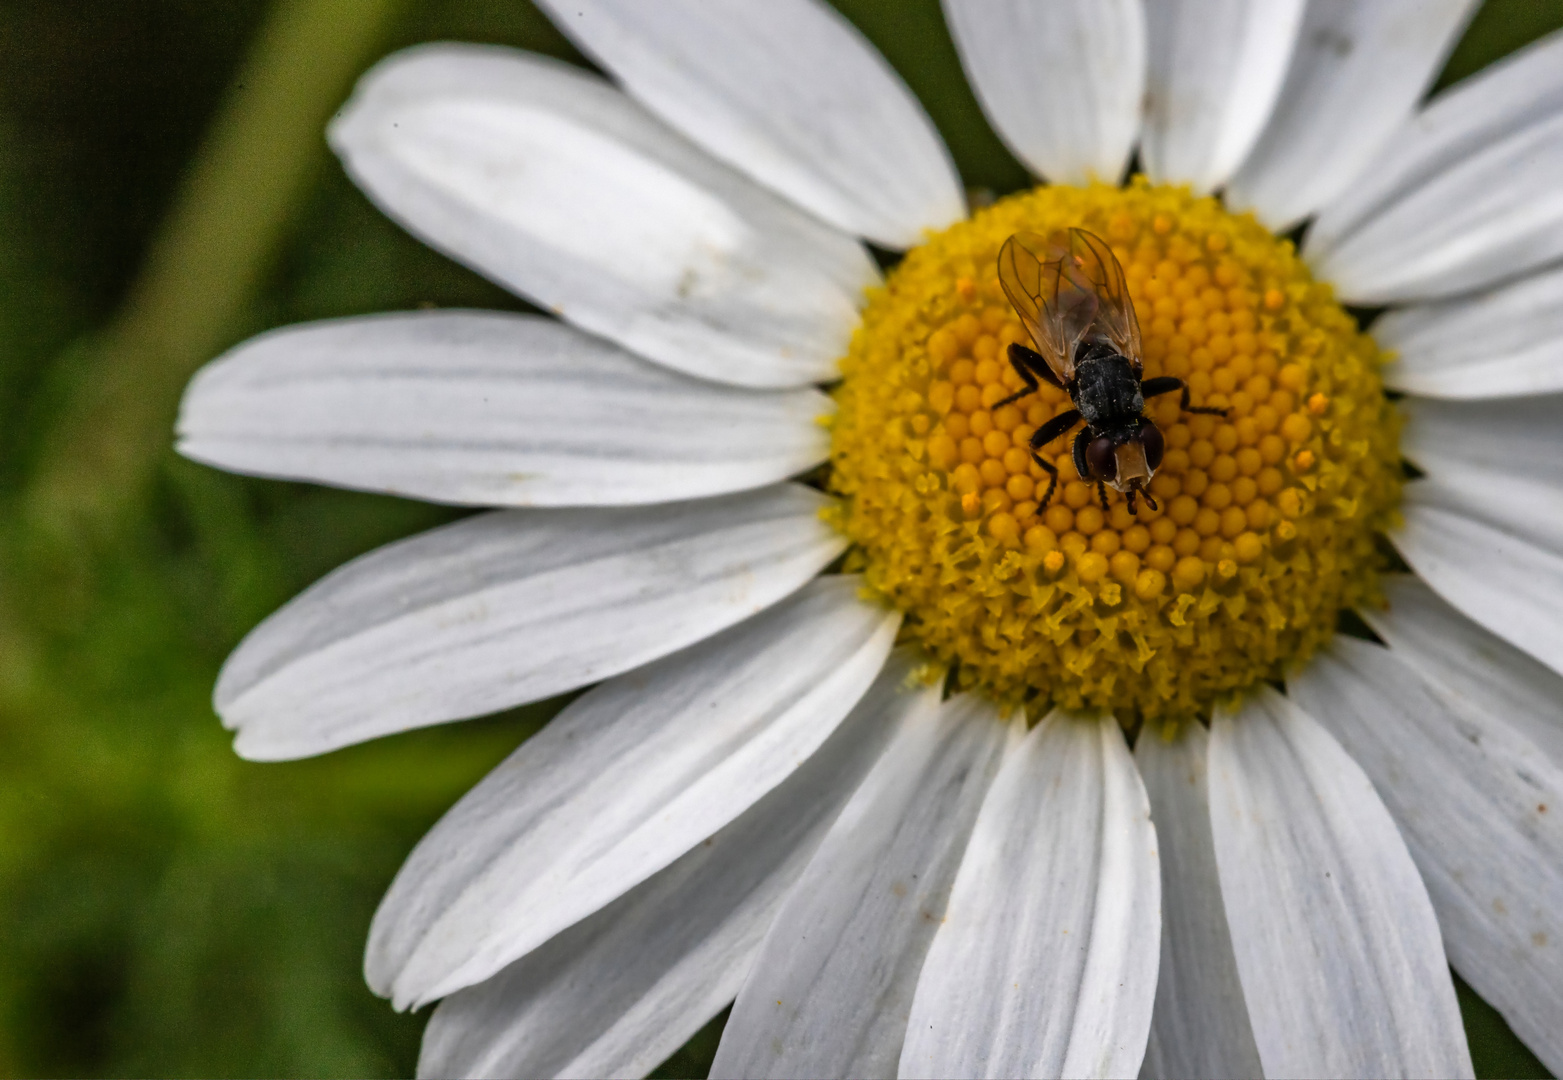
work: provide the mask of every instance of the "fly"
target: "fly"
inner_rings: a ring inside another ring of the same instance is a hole
[[[1073,460],[1080,478],[1095,482],[1104,512],[1108,506],[1107,485],[1124,494],[1133,513],[1138,495],[1154,510],[1159,508],[1147,487],[1164,457],[1164,440],[1155,423],[1143,414],[1146,399],[1180,390],[1183,411],[1226,416],[1225,409],[1191,406],[1188,384],[1173,375],[1144,380],[1140,330],[1121,266],[1106,243],[1086,230],[1075,228],[1046,237],[1024,231],[1008,238],[999,254],[999,278],[1005,292],[1038,349],[1011,343],[1007,355],[1025,387],[993,407],[1011,403],[1038,390],[1041,379],[1067,392],[1074,407],[1039,426],[1028,441],[1032,459],[1051,476],[1039,507],[1046,508],[1058,485],[1058,469],[1040,454],[1041,448],[1083,422],[1086,426],[1073,441]]]

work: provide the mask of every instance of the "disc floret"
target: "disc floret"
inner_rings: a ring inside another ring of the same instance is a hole
[[[852,539],[851,567],[863,571],[868,589],[905,612],[904,635],[956,670],[957,683],[1013,704],[1033,697],[1070,707],[1107,707],[1127,718],[1196,715],[1217,696],[1277,675],[1328,640],[1341,609],[1374,599],[1381,557],[1373,536],[1391,523],[1399,491],[1398,424],[1379,382],[1380,350],[1293,252],[1249,216],[1229,214],[1214,200],[1140,182],[1127,188],[1050,186],[1003,200],[915,248],[871,297],[843,365],[833,426],[832,488],[844,498],[832,519]],[[1176,394],[1151,401],[1146,412],[1166,437],[1166,458],[1150,485],[1158,510],[1113,496],[1106,511],[1075,469],[1067,437],[1042,448],[1061,476],[1052,504],[1041,506],[1047,475],[1026,450],[1032,431],[1071,406],[1064,392],[1048,385],[1009,405],[998,404],[1024,386],[1005,358],[1011,342],[1030,343],[997,280],[997,252],[1010,234],[1082,227],[1108,240],[1125,271],[1144,340],[1145,375],[1183,377],[1196,402],[1225,409],[1227,417],[1183,413]]]

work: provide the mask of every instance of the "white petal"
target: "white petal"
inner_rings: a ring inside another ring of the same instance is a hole
[[[1376,254],[1373,241],[1361,241],[1358,234],[1373,227],[1375,219],[1438,184],[1450,171],[1508,138],[1556,116],[1563,107],[1563,34],[1556,33],[1512,54],[1437,96],[1429,105],[1399,129],[1345,191],[1323,209],[1308,231],[1304,252],[1325,277],[1361,289],[1373,286],[1372,271],[1393,273],[1403,261],[1426,256],[1424,238],[1415,232],[1398,236],[1395,251]],[[1499,203],[1515,197],[1507,178],[1493,194]],[[1364,269],[1369,276],[1357,280]]]
[[[1211,830],[1206,766],[1208,735],[1203,725],[1195,721],[1182,723],[1174,740],[1148,727],[1142,728],[1133,753],[1148,794],[1157,833],[1162,880],[1162,922],[1161,953],[1154,1014],[1142,1077],[1255,1077],[1263,1075],[1240,984],[1220,889]]]
[[[1549,755],[1554,764],[1563,765],[1563,677],[1473,623],[1443,601],[1423,583],[1410,575],[1391,575],[1383,583],[1389,604],[1386,609],[1362,608],[1360,614],[1400,660],[1414,668],[1424,679],[1437,684],[1460,703],[1464,711],[1484,713],[1518,730]]]
[[[1146,27],[1140,0],[1051,0],[1046,4],[1021,0],[942,0],[945,15],[967,76],[989,120],[1010,149],[1036,173],[1055,183],[1084,183],[1094,178],[1114,184],[1123,176],[1139,126],[1146,66]]]
[[[1309,3],[1276,108],[1254,150],[1227,188],[1227,202],[1237,209],[1252,209],[1262,221],[1276,230],[1286,229],[1326,204],[1347,188],[1402,123],[1434,79],[1475,8],[1476,0],[1378,0],[1372,3],[1344,3],[1337,0],[1313,0]]]
[[[938,688],[932,686],[835,823],[776,918],[730,1016],[710,1075],[895,1077],[919,971],[948,902],[951,885],[976,816],[1007,747],[1023,728],[1004,724],[993,705],[968,694],[940,706]]]
[[[903,691],[913,665],[903,656],[894,658],[838,731],[780,787],[657,876],[483,983],[447,998],[435,1011],[425,1032],[418,1072],[426,1076],[644,1076],[735,997],[777,909],[830,824],[920,697]]]
[[[1476,152],[1377,214],[1347,240],[1314,262],[1315,273],[1330,281],[1344,301],[1365,305],[1378,305],[1457,293],[1480,288],[1551,262],[1563,254],[1563,192],[1555,182],[1563,166],[1563,112],[1531,124]]]
[[[1462,1023],[1431,903],[1403,840],[1367,777],[1316,720],[1266,685],[1246,699],[1240,712],[1217,706],[1209,747],[1210,806],[1215,852],[1237,964],[1264,1074],[1271,1077],[1472,1076]]]
[[[862,291],[878,274],[860,245],[718,164],[601,80],[555,60],[494,47],[439,45],[408,50],[385,61],[365,76],[329,134],[349,173],[383,210],[433,246],[593,333],[678,370],[755,388],[793,386],[831,378],[857,319]]]
[[[1430,894],[1453,966],[1484,998],[1498,1008],[1514,1030],[1554,1073],[1563,1068],[1563,771],[1498,717],[1458,708],[1458,701],[1432,693],[1414,673],[1380,646],[1338,637],[1332,647],[1287,684],[1299,703],[1331,730],[1368,774],[1401,828]]]
[[[1446,465],[1440,466],[1426,477],[1406,485],[1403,496],[1409,505],[1440,508],[1473,518],[1544,550],[1563,555],[1563,489],[1555,484],[1524,476],[1482,468]]]
[[[1482,469],[1490,473],[1521,476],[1545,482],[1563,484],[1563,397],[1473,402],[1453,402],[1419,399],[1404,399],[1399,406],[1407,418],[1402,435],[1402,453],[1433,476],[1458,469]]]
[[[1412,394],[1444,398],[1487,398],[1541,394],[1563,390],[1563,269],[1539,275],[1471,297],[1388,312],[1373,324],[1372,334],[1382,347],[1398,354],[1396,361],[1384,369],[1387,386]]]
[[[236,749],[251,759],[272,760],[314,754],[396,731],[473,716],[551,696],[620,673],[710,636],[789,595],[832,560],[845,541],[818,518],[825,500],[812,490],[789,483],[735,496],[633,509],[506,511],[482,514],[379,549],[333,572],[264,621],[232,653],[218,679],[214,702],[226,725],[239,730]]]
[[[370,986],[402,1008],[416,1006],[481,981],[647,879],[732,820],[780,783],[826,739],[874,680],[890,651],[901,618],[856,599],[861,579],[835,577],[818,580],[781,605],[717,637],[605,683],[576,701],[465,796],[416,847],[383,900],[371,929],[365,969]]]
[[[923,229],[941,228],[965,216],[964,200],[954,167],[930,119],[894,70],[847,20],[818,0],[768,0],[763,4],[714,4],[691,0],[661,0],[653,6],[633,0],[542,0],[540,5],[556,24],[652,112],[717,157],[839,228],[890,247],[905,248],[919,241]]]
[[[457,504],[526,506],[613,505],[665,502],[760,487],[815,466],[828,455],[829,439],[817,421],[831,410],[830,400],[816,390],[754,391],[714,384],[670,371],[547,318],[476,312],[428,312],[331,321],[284,329],[251,340],[201,370],[186,389],[179,420],[179,452],[190,458],[243,473],[313,481]]]
[[[1243,163],[1275,106],[1301,23],[1306,0],[1272,0],[1258,4],[1242,0],[1161,0],[1147,4],[1148,60],[1145,125],[1140,149],[1148,175],[1157,182],[1188,183],[1201,192],[1218,187]]]
[[[918,984],[899,1069],[901,1076],[1130,1076],[1142,1062],[1151,1019],[1159,955],[1160,887],[1156,836],[1143,786],[1117,723],[1109,714],[1091,721],[1055,709],[1005,761],[985,801],[954,884],[945,922],[939,927]]]
[[[1563,554],[1538,546],[1468,514],[1422,498],[1426,482],[1407,485],[1403,528],[1390,533],[1390,539],[1414,571],[1448,602],[1481,625],[1555,670],[1563,673]]]

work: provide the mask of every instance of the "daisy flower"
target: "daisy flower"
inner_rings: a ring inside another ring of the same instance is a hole
[[[738,4],[543,0],[557,24],[613,79],[509,49],[437,44],[396,54],[368,74],[331,128],[330,142],[367,196],[408,230],[556,317],[453,311],[390,314],[282,329],[238,346],[191,382],[179,422],[181,452],[222,468],[494,509],[378,550],[332,573],[254,629],[223,668],[214,699],[243,756],[283,760],[592,686],[459,802],[410,855],[372,922],[365,975],[399,1009],[434,1003],[419,1068],[427,1074],[642,1075],[734,1001],[714,1066],[718,1075],[1470,1075],[1451,964],[1554,1072],[1563,1067],[1563,380],[1563,38],[1554,34],[1421,105],[1473,3],[944,0],[953,41],[993,127],[1044,183],[971,213],[940,138],[897,74],[841,16],[815,0]],[[1146,405],[1166,453],[1137,512],[1079,478],[1065,438],[1028,453],[1031,434],[1071,405],[1052,385],[1029,394],[1004,357],[1028,338],[998,281],[997,252],[1011,234],[1083,227],[1112,247],[1139,318],[1146,376],[1176,376],[1217,415],[1186,413],[1174,393]],[[883,279],[863,242],[907,253]],[[1354,610],[1377,639],[1336,633]],[[1346,306],[1388,310],[1365,330]]]

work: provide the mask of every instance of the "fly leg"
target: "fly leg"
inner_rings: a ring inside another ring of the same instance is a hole
[[[1100,503],[1105,514],[1110,513],[1108,497],[1106,493],[1106,487],[1104,482],[1098,480],[1097,486]]]
[[[1074,441],[1072,449],[1076,471],[1082,480],[1087,480],[1091,477],[1086,452],[1090,439],[1090,431],[1089,427],[1078,435]]]
[[[1060,389],[1065,389],[1042,355],[1018,343],[1013,343],[1009,346],[1008,355],[1010,362],[1024,384],[1024,388],[996,403],[992,408],[996,409],[1035,392],[1039,389],[1039,378]]]
[[[1163,376],[1142,381],[1141,390],[1143,397],[1147,399],[1181,389],[1180,407],[1184,412],[1226,416],[1227,409],[1211,407],[1195,407],[1190,404],[1190,391],[1186,382],[1180,378],[1171,376]]]
[[[1046,509],[1058,483],[1058,472],[1055,466],[1041,456],[1040,451],[1043,446],[1065,434],[1083,418],[1077,410],[1072,409],[1058,415],[1036,429],[1028,443],[1033,460],[1050,475],[1050,481],[1045,493],[1039,501],[1039,509]]]

